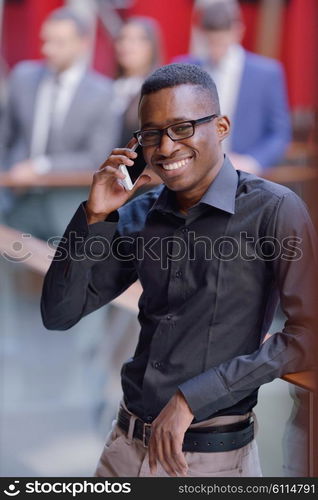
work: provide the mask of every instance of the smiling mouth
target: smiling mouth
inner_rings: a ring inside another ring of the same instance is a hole
[[[191,158],[187,158],[176,162],[166,163],[159,163],[160,166],[165,170],[175,170],[187,165],[189,162]]]

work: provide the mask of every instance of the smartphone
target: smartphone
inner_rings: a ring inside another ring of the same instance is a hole
[[[143,154],[142,148],[137,142],[131,149],[131,151],[135,151],[138,155],[134,160],[134,165],[128,167],[123,164],[119,166],[119,170],[125,175],[125,179],[121,179],[120,182],[125,189],[129,190],[133,189],[134,185],[145,168],[146,164]]]

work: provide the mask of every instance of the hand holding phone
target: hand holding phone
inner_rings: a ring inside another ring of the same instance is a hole
[[[120,182],[126,190],[132,190],[136,183],[146,166],[146,163],[143,154],[142,148],[137,142],[131,149],[131,151],[135,151],[138,155],[134,160],[134,166],[128,166],[121,164],[118,169],[125,175],[125,179],[121,179]]]
[[[110,213],[116,210],[127,202],[131,195],[133,187],[143,186],[151,180],[150,175],[140,175],[146,165],[142,155],[142,149],[138,149],[138,144],[135,143],[135,139],[131,139],[126,148],[117,148],[113,149],[108,157],[94,174],[87,202],[85,208],[88,224],[92,224],[106,219]],[[125,157],[129,166],[122,173],[123,162]]]

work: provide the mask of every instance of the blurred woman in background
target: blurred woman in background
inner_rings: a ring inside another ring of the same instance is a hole
[[[117,68],[114,85],[115,91],[115,98],[113,104],[115,112],[119,114],[119,118],[121,121],[121,130],[119,144],[123,146],[130,140],[134,131],[138,129],[138,105],[140,88],[145,78],[157,67],[161,65],[162,56],[161,53],[161,35],[158,23],[153,18],[140,16],[127,19],[120,30],[115,40],[115,53]]]

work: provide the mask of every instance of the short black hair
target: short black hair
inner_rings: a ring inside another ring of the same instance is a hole
[[[44,22],[48,22],[69,21],[73,22],[76,28],[78,35],[82,37],[85,37],[91,34],[91,27],[88,21],[84,17],[68,7],[62,7],[52,11],[45,20]]]
[[[170,88],[181,85],[190,85],[197,86],[199,91],[204,91],[210,97],[213,104],[215,113],[219,114],[220,110],[219,99],[217,89],[215,83],[207,72],[197,65],[184,63],[173,63],[161,67],[155,70],[144,82],[141,89],[140,102],[143,96],[153,93],[166,88]]]

